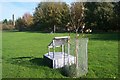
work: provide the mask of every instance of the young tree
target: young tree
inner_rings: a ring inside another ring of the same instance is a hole
[[[84,21],[84,4],[80,2],[75,2],[71,4],[70,14],[72,15],[70,15],[71,19],[71,23],[76,33],[77,33],[80,28],[82,28],[83,24],[84,24],[83,19]]]
[[[71,21],[69,23],[75,31],[76,33],[76,46],[75,51],[76,61],[75,59],[76,63],[76,70],[78,70],[78,47],[79,49],[78,45],[79,47],[78,38],[78,31],[81,27],[82,30],[85,26],[84,19],[84,3],[79,2],[75,2],[71,4],[70,11],[70,15]]]

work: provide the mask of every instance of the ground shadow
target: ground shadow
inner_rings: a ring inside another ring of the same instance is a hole
[[[30,57],[19,57],[11,58],[8,60],[6,61],[9,63],[21,66],[32,68],[40,67],[41,66],[45,66],[50,67],[48,66],[47,65],[44,59],[45,58],[39,58],[28,56]]]
[[[33,58],[32,56],[30,57],[22,57],[10,58],[13,59],[22,59]]]
[[[116,33],[91,33],[93,34],[88,34],[85,36],[91,40],[109,40],[116,41],[120,40],[120,34]]]
[[[93,32],[91,33],[85,33],[84,36],[90,39],[91,40],[113,40],[117,41],[120,40],[120,32]],[[46,34],[44,33],[49,34],[47,33],[52,34],[54,34],[50,32],[40,31],[21,31],[21,32],[32,33],[42,33]],[[7,32],[19,32],[18,30],[4,30]],[[69,33],[67,32],[55,32],[58,33]],[[71,32],[71,34],[73,33],[75,32]],[[78,34],[82,35],[81,33]]]
[[[52,34],[54,32],[52,31],[44,31],[40,30],[42,31],[29,30],[24,31],[14,30],[2,30],[5,32],[21,32],[34,33],[47,33],[48,35],[48,33]],[[69,33],[66,31],[57,31],[54,33]]]
[[[47,64],[45,62],[44,58],[34,58],[28,61],[32,62],[30,63],[40,66],[47,66]]]

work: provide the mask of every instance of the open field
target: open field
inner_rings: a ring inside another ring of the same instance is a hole
[[[68,33],[55,33],[55,34],[31,32],[3,32],[2,43],[2,77],[5,78],[62,78],[66,77],[59,72],[59,70],[53,69],[48,67],[44,65],[43,58],[43,54],[47,53],[47,46],[52,39],[53,37],[58,36],[68,35]],[[95,34],[86,34],[86,37],[87,35],[89,39],[88,48],[88,74],[85,76],[82,77],[91,78],[113,78],[118,77],[118,38],[116,33],[101,33],[97,34],[97,33]],[[73,38],[75,37],[75,33],[71,33],[71,37]]]

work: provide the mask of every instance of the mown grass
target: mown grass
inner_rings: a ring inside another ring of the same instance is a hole
[[[67,76],[62,75],[59,70],[50,68],[49,67],[45,65],[43,58],[43,54],[47,53],[47,46],[54,36],[65,36],[69,34],[67,33],[57,33],[53,34],[45,33],[41,33],[23,32],[4,32],[3,30],[2,45],[2,77],[5,78],[64,78]],[[89,38],[88,49],[88,74],[85,76],[82,77],[89,78],[114,78],[118,77],[118,38],[117,33],[103,33],[99,34],[95,33],[97,34],[85,34],[85,36]],[[71,37],[74,38],[76,34],[72,33],[71,33]]]

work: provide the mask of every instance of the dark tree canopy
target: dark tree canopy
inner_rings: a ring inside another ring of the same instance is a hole
[[[58,28],[62,28],[60,27],[65,28],[62,26],[66,25],[69,19],[68,15],[69,17],[69,9],[67,4],[63,2],[41,2],[36,8],[35,12],[34,13],[34,22],[37,27],[41,29],[53,30],[53,26],[56,25],[57,27]]]
[[[112,27],[110,27],[113,17],[114,18],[115,13],[114,12],[114,4],[110,2],[98,2],[100,3],[96,2],[95,3],[91,2],[93,3],[86,3],[86,9],[87,7],[86,16],[86,22],[87,26],[94,29],[103,30],[107,31],[108,30]]]

